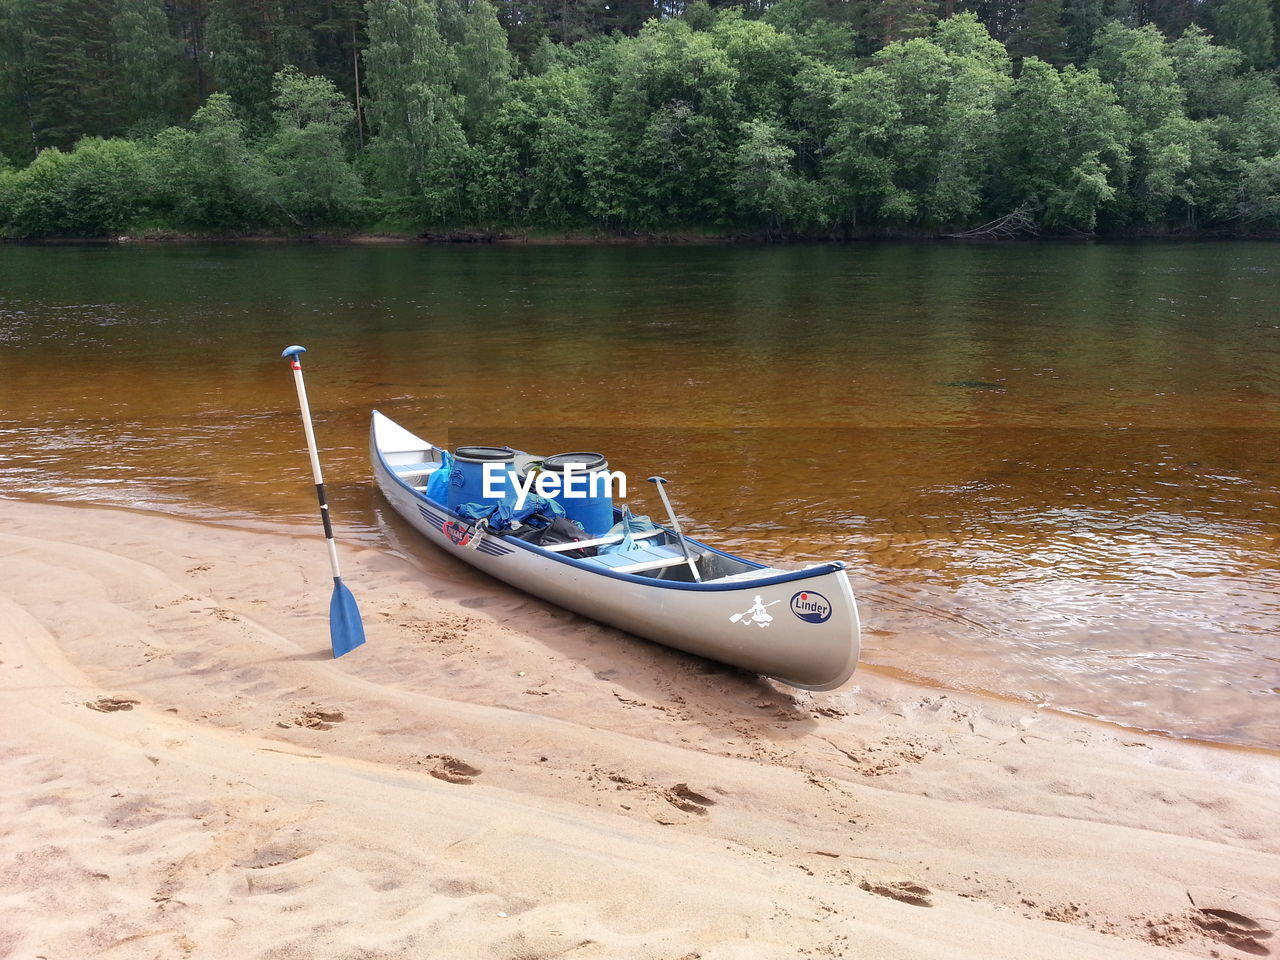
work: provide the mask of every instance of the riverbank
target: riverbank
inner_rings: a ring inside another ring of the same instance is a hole
[[[598,231],[532,232],[466,229],[418,232],[373,231],[300,234],[212,234],[159,231],[104,237],[72,237],[0,238],[0,244],[47,246],[151,244],[166,245],[348,245],[357,246],[442,244],[446,245],[615,246],[751,245],[828,244],[882,242],[1009,243],[1020,244],[1040,242],[1054,243],[1163,241],[1168,242],[1248,240],[1277,240],[1280,234],[1275,231],[1237,233],[1213,231],[1171,230],[1142,230],[1120,233],[1094,234],[1075,233],[1001,237],[902,230],[853,232],[839,235],[775,234],[760,232],[712,232],[692,231],[606,232]]]
[[[986,700],[922,690],[864,671],[855,690],[834,697],[800,695],[580,620],[503,587],[439,555],[345,548],[346,573],[362,608],[370,643],[337,663],[327,658],[327,562],[316,537],[212,527],[148,514],[2,500],[0,541],[3,774],[0,894],[9,920],[0,956],[120,956],[456,955],[680,958],[829,956],[995,958],[1241,956],[1274,950],[1280,890],[1280,763],[1274,755],[1160,740]]]

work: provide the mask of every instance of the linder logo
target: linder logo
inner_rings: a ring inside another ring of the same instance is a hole
[[[832,606],[825,596],[813,591],[803,591],[793,595],[790,602],[790,608],[793,614],[803,621],[808,623],[817,624],[825,622],[830,619],[832,612]]]

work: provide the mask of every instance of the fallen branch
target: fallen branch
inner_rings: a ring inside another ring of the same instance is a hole
[[[982,240],[1007,240],[1040,237],[1040,227],[1035,216],[1036,208],[1029,204],[1025,204],[1009,214],[964,232],[942,235],[949,239]]]

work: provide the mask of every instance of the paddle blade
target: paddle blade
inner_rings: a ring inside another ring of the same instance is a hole
[[[334,659],[339,658],[364,643],[365,639],[362,621],[355,599],[349,590],[341,580],[336,580],[331,602],[330,613],[331,640]]]

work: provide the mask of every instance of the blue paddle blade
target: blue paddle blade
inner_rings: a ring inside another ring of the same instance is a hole
[[[330,615],[331,640],[334,659],[339,658],[365,642],[364,630],[360,614],[354,597],[340,579],[335,579],[335,586],[331,601]]]

